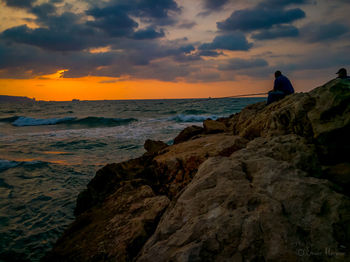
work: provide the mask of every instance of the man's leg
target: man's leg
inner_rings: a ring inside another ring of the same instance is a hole
[[[273,102],[283,99],[285,96],[286,95],[282,92],[280,91],[272,91],[268,93],[267,105],[271,104]]]

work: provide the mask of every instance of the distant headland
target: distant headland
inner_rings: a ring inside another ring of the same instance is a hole
[[[22,96],[14,96],[4,95],[0,95],[0,102],[34,102],[37,100],[34,98],[30,98]]]

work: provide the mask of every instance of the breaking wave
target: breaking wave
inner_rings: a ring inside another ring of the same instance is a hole
[[[82,125],[91,127],[104,126],[112,126],[125,125],[138,120],[133,118],[116,118],[94,117],[79,118],[73,117],[54,118],[44,119],[40,119],[28,117],[18,116],[13,117],[5,118],[0,119],[0,122],[6,122],[10,123],[14,126],[29,126],[52,125],[62,124],[71,125]]]

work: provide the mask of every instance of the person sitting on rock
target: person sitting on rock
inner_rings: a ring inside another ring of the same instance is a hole
[[[290,81],[286,76],[282,75],[281,70],[280,72],[279,70],[275,72],[275,77],[274,86],[273,90],[268,93],[267,105],[271,103],[282,99],[286,96],[294,93],[294,89]]]
[[[341,70],[340,68],[336,74],[338,74],[338,77],[337,78],[350,80],[350,77],[348,76],[347,75],[347,70],[345,68],[341,68]]]

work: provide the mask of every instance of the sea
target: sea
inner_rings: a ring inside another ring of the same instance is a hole
[[[78,101],[50,102],[44,101],[0,104],[0,261],[38,261],[52,246],[65,229],[74,219],[73,212],[77,196],[94,176],[97,170],[109,163],[116,163],[141,156],[145,151],[143,147],[145,139],[161,140],[170,145],[181,130],[190,125],[202,125],[202,121],[209,118],[214,120],[220,117],[225,117],[238,112],[247,105],[265,100],[265,98],[259,98],[187,99],[153,100]]]

